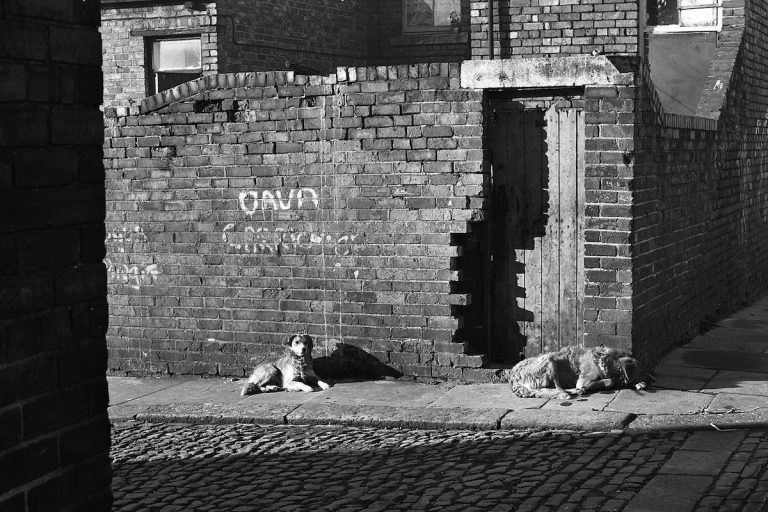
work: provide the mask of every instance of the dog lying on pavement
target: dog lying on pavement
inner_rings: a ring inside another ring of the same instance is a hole
[[[241,391],[242,396],[264,392],[278,391],[278,390],[311,392],[319,388],[323,390],[328,389],[329,385],[318,378],[314,371],[312,358],[313,340],[309,335],[292,335],[285,342],[285,355],[275,361],[261,364],[256,367]]]
[[[524,398],[537,397],[565,399],[591,391],[598,391],[632,386],[639,390],[646,387],[646,381],[653,378],[642,368],[641,363],[625,351],[604,346],[594,347],[583,347],[567,346],[557,351],[545,353],[519,362],[511,370],[510,382],[512,390],[516,395]]]

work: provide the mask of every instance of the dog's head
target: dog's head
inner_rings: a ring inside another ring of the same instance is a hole
[[[300,335],[293,335],[288,337],[284,343],[286,346],[286,351],[294,357],[300,358],[305,357],[311,357],[313,346],[313,339],[308,335],[302,334]]]
[[[645,389],[654,379],[644,368],[638,360],[629,356],[625,356],[618,359],[623,374],[622,377],[625,386],[632,386],[639,390]]]

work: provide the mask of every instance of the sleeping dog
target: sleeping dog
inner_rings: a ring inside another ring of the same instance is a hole
[[[285,342],[285,355],[275,361],[261,364],[256,367],[241,391],[241,396],[278,390],[311,392],[318,388],[323,390],[328,389],[329,385],[319,379],[313,369],[312,351],[313,347],[313,339],[308,335],[292,335]]]
[[[510,382],[513,392],[520,397],[539,397],[565,399],[591,391],[595,391],[634,386],[638,390],[646,388],[646,381],[652,378],[628,352],[603,346],[586,348],[582,347],[567,346],[557,351],[546,353],[521,361],[512,368]]]

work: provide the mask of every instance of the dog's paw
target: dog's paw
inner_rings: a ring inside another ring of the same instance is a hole
[[[330,385],[322,381],[318,380],[317,384],[320,389],[322,390],[326,390],[330,388]]]
[[[554,396],[558,399],[562,400],[566,400],[574,398],[574,395],[573,395],[566,391],[561,391],[563,392],[559,392]]]

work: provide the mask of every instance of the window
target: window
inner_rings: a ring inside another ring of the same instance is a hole
[[[197,38],[188,38],[150,39],[148,43],[148,50],[151,60],[148,66],[149,71],[148,90],[150,95],[176,86],[202,76],[201,39]]]
[[[439,31],[450,30],[455,27],[459,27],[461,12],[461,4],[460,0],[403,0],[403,27],[405,32]]]
[[[649,0],[648,7],[649,24],[654,26],[653,32],[672,32],[720,30],[722,26],[720,0]]]

